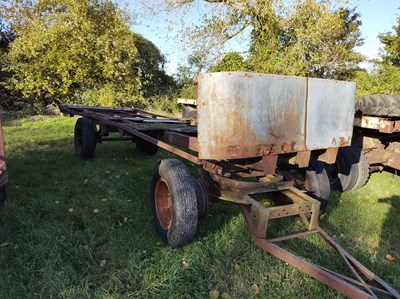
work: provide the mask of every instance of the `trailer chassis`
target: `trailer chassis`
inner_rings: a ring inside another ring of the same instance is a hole
[[[99,127],[97,138],[97,142],[121,140],[142,140],[168,151],[200,166],[202,170],[202,175],[210,193],[218,198],[238,204],[245,220],[253,242],[261,248],[325,284],[352,298],[375,298],[379,295],[386,295],[390,297],[400,299],[400,294],[359,262],[330,237],[319,225],[320,202],[296,188],[299,184],[296,179],[284,180],[284,175],[275,172],[278,156],[265,156],[256,162],[240,164],[235,161],[227,161],[201,160],[194,154],[198,149],[195,126],[191,125],[189,121],[164,117],[137,109],[123,108],[119,109],[102,107],[72,106],[60,105],[60,109],[63,113],[71,116],[80,115]],[[353,277],[348,277],[307,261],[281,247],[276,243],[298,238],[302,238],[310,235],[318,235],[335,251],[342,257],[353,275]],[[268,225],[272,220],[292,216],[300,217],[305,226],[306,231],[271,239],[267,238]],[[266,207],[251,196],[270,192],[277,192],[290,200],[289,204]],[[295,156],[299,164],[307,165],[310,160],[311,153],[298,152]],[[332,160],[335,155],[335,151],[326,151],[320,155],[321,159]],[[109,132],[119,132],[120,138],[109,138]],[[160,222],[166,226],[170,220],[167,216],[165,221]],[[162,190],[164,182],[156,186]],[[259,177],[265,178],[258,181],[253,180]],[[244,180],[251,177],[253,181]],[[167,207],[162,212],[169,211]]]

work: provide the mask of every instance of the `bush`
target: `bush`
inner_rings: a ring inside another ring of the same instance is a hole
[[[112,84],[106,84],[106,85],[94,88],[88,88],[79,90],[74,93],[73,96],[63,98],[61,102],[69,104],[86,105],[94,106],[127,107],[138,106],[142,107],[144,100],[142,96],[138,95],[133,95],[129,96],[126,92],[121,92],[116,90]]]
[[[152,97],[147,99],[145,103],[146,104],[144,108],[157,112],[161,114],[177,114],[180,110],[180,105],[177,104],[177,97],[174,93],[169,95],[159,96]]]

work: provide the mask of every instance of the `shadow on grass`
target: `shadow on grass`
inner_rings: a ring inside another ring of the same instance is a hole
[[[393,197],[379,199],[378,202],[380,203],[389,205],[388,211],[382,226],[380,241],[380,248],[385,248],[387,252],[383,252],[382,254],[385,255],[387,262],[393,262],[399,265],[399,270],[400,270],[400,264],[399,264],[400,258],[400,196],[391,196]],[[397,277],[398,286],[400,284],[400,277]]]

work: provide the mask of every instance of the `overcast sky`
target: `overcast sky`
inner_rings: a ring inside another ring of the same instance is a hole
[[[396,19],[400,14],[400,0],[349,0],[350,7],[357,6],[357,10],[361,15],[362,24],[361,29],[362,35],[365,40],[363,46],[359,48],[359,52],[370,58],[376,58],[379,52],[381,45],[377,37],[379,33],[392,31],[392,27],[396,24]],[[158,18],[139,19],[141,25],[134,25],[132,29],[141,34],[146,38],[152,41],[158,47],[168,60],[167,69],[170,74],[175,73],[177,65],[185,63],[187,54],[180,50],[172,36],[174,36],[179,30],[178,26],[171,32],[167,34],[167,28],[168,24],[164,21],[165,15]],[[195,8],[191,13],[187,21],[190,22],[195,22],[199,12]],[[240,50],[246,50],[247,44]],[[236,51],[237,44],[232,46]]]

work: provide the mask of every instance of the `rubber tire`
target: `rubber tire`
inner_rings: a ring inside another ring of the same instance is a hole
[[[201,179],[195,179],[194,181],[195,185],[197,202],[198,213],[198,217],[199,219],[204,218],[207,214],[209,205],[207,188]]]
[[[154,169],[151,184],[151,204],[153,217],[156,229],[160,236],[173,248],[177,248],[189,244],[194,239],[196,232],[198,220],[198,214],[196,192],[194,180],[186,167],[180,160],[174,159],[164,159],[157,163]],[[155,197],[155,189],[157,183],[161,178],[165,180],[167,184],[172,203],[172,221],[168,230],[163,228],[157,216]]]
[[[86,118],[79,118],[75,125],[74,136],[74,140],[75,154],[83,160],[92,159],[94,155],[95,149],[97,142],[97,136],[96,127],[94,123],[90,119]]]
[[[330,192],[330,183],[328,175],[324,167],[323,163],[319,161],[314,158],[310,158],[309,166],[306,171],[305,176],[304,188],[308,191],[307,194],[321,202],[320,209],[321,212],[325,211],[329,202]]]
[[[4,203],[6,200],[6,190],[5,185],[1,186],[0,187],[0,203]]]
[[[354,159],[352,158],[353,154],[349,146],[339,148],[336,160],[335,165],[331,166],[329,164],[327,168],[332,167],[336,170],[334,174],[327,173],[330,179],[331,190],[340,191],[342,192],[350,190],[350,188],[354,186],[357,180],[358,176],[357,172],[353,170],[356,168],[352,164]]]
[[[367,95],[359,97],[356,103],[356,110],[360,110],[365,115],[381,116],[400,117],[400,95],[376,94],[371,95]]]
[[[153,156],[157,153],[158,149],[158,146],[147,141],[139,138],[138,137],[135,141],[137,150],[141,153],[144,154],[148,155]]]
[[[345,191],[356,190],[364,186],[367,182],[370,174],[369,163],[364,153],[360,148],[355,146],[350,146],[352,147],[348,147],[349,151],[348,160],[351,166],[350,172],[353,174],[354,180],[348,187]]]

